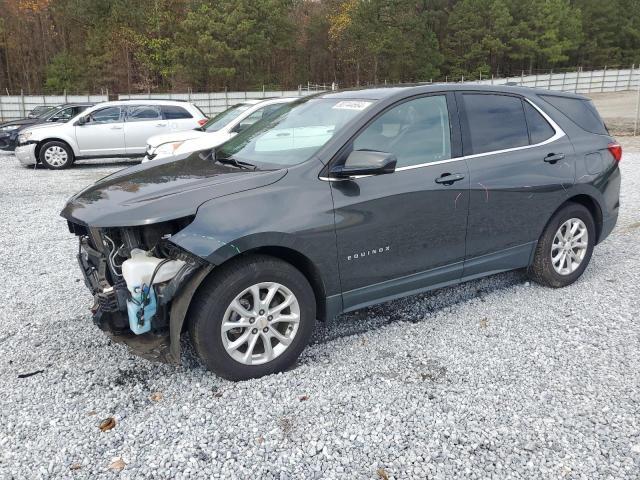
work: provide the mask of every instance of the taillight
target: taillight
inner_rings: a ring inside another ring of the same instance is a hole
[[[622,149],[621,145],[616,142],[612,142],[608,144],[608,149],[614,158],[617,162],[620,162],[622,155]]]
[[[208,119],[207,118],[203,118],[205,119],[198,120],[198,124],[201,126],[202,126],[208,122]]]

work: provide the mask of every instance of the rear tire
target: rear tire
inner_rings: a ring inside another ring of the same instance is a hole
[[[231,380],[245,380],[283,371],[293,364],[307,344],[313,332],[316,312],[314,292],[304,275],[290,264],[273,257],[262,255],[256,255],[234,260],[218,269],[202,284],[193,300],[190,310],[189,331],[195,350],[207,368],[222,377]]]
[[[66,143],[58,141],[50,141],[41,146],[39,153],[39,161],[49,169],[58,170],[68,168],[74,163],[74,155],[72,150]]]
[[[537,244],[533,262],[528,271],[530,278],[540,284],[554,288],[559,288],[572,284],[582,275],[590,260],[596,240],[596,230],[593,218],[588,209],[582,205],[575,203],[569,203],[554,214],[545,229]]]

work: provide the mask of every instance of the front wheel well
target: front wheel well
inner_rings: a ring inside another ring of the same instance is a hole
[[[326,306],[325,301],[326,293],[324,283],[318,269],[309,258],[297,251],[286,247],[274,246],[263,246],[243,253],[244,255],[259,254],[269,255],[284,261],[290,264],[299,270],[307,279],[313,290],[316,302],[316,315],[318,319],[322,320],[326,318]]]
[[[585,194],[582,194],[571,197],[557,209],[563,208],[567,203],[577,203],[582,205],[589,210],[594,220],[596,228],[596,243],[599,242],[603,224],[603,218],[602,211],[597,201],[591,196]]]
[[[318,269],[309,258],[297,251],[286,247],[276,246],[262,246],[244,252],[229,259],[222,263],[215,266],[209,275],[215,275],[217,270],[222,266],[234,261],[248,256],[261,254],[277,258],[288,263],[300,271],[307,279],[313,291],[316,303],[316,313],[317,319],[322,320],[326,319],[327,315],[326,301],[326,292],[323,280]]]
[[[69,149],[72,155],[75,156],[75,153],[73,149],[70,144],[66,141],[62,139],[56,138],[47,138],[42,140],[41,140],[37,143],[34,154],[37,161],[39,161],[39,159],[40,151],[43,145],[44,145],[48,142],[56,141],[57,142],[64,143]]]

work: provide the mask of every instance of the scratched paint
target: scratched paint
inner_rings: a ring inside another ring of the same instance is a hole
[[[457,209],[457,203],[459,199],[462,195],[462,192],[459,192],[456,197],[454,203],[454,208]]]
[[[485,193],[485,202],[487,202],[488,204],[489,198],[489,191],[487,187],[483,184],[481,183],[477,183],[484,189]]]
[[[224,242],[214,237],[205,235],[200,235],[202,238],[206,239],[210,239],[216,242],[220,245],[220,249],[221,248],[225,246],[228,246],[236,250],[237,253],[241,253],[240,249],[235,245],[230,243]]]

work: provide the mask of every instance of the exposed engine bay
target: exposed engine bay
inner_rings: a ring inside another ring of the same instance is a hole
[[[171,331],[170,320],[173,301],[198,270],[210,271],[211,267],[206,261],[187,252],[169,241],[172,235],[184,228],[192,221],[192,217],[143,226],[120,228],[94,228],[68,222],[69,230],[79,237],[79,251],[77,256],[86,284],[95,299],[91,309],[94,323],[117,341],[123,341],[138,354],[153,359],[176,362],[179,358],[179,346],[173,346],[174,355],[168,355]],[[187,309],[183,307],[179,321],[181,327]],[[195,290],[195,286],[188,294],[190,299]]]

